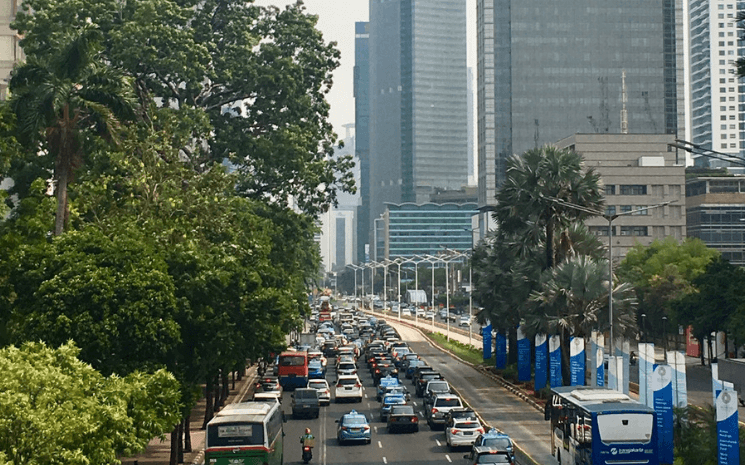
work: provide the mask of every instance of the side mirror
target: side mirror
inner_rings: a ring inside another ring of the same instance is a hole
[[[335,423],[339,423],[339,422],[338,418],[336,421],[335,419]]]
[[[469,459],[469,455],[467,454],[462,456],[464,457],[462,458],[466,459]]]

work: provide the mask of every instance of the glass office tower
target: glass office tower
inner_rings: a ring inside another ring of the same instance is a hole
[[[369,75],[369,22],[355,22],[355,56],[354,79],[355,117],[355,151],[360,163],[360,180],[359,191],[361,203],[357,213],[357,241],[356,262],[366,262],[366,244],[369,251],[370,239],[370,170],[369,149],[370,141],[369,134],[370,112],[369,86],[370,82]]]
[[[665,134],[682,134],[683,122],[682,0],[615,0],[611,3],[592,0],[477,0],[479,177],[479,207],[495,204],[494,197],[505,176],[505,160],[512,155],[555,142],[576,133],[621,133],[622,77],[625,70],[628,133]]]
[[[370,222],[384,213],[386,203],[427,202],[436,188],[459,189],[468,183],[467,109],[466,1],[461,0],[370,0],[370,93]]]

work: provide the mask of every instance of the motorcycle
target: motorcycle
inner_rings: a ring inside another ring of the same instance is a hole
[[[310,446],[304,445],[303,446],[302,459],[305,464],[308,464],[309,462],[312,458],[312,449]]]

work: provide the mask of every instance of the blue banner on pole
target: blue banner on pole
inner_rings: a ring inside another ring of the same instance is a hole
[[[517,332],[518,365],[518,380],[524,382],[530,381],[531,377],[531,345],[529,340],[522,331],[520,327],[518,327]]]
[[[653,395],[653,407],[657,414],[658,444],[659,464],[673,464],[673,398],[672,383],[673,371],[669,365],[654,365],[654,369],[650,379]]]
[[[492,357],[492,325],[490,324],[482,328],[483,352],[483,359],[486,360]]]
[[[534,388],[536,392],[546,387],[547,381],[548,345],[547,336],[544,334],[537,334],[535,340],[535,379]]]
[[[719,465],[739,465],[740,461],[739,452],[738,408],[737,392],[723,389],[717,398],[716,403],[718,462]]]
[[[570,366],[571,386],[585,385],[585,343],[584,338],[578,337],[571,337],[570,344]]]
[[[497,332],[496,335],[496,348],[495,346],[496,354],[495,356],[496,360],[496,369],[506,369],[506,336],[501,332]]]
[[[560,337],[557,335],[551,335],[548,343],[549,355],[549,366],[550,376],[549,378],[551,387],[556,387],[563,386],[563,382],[561,366],[561,350]]]

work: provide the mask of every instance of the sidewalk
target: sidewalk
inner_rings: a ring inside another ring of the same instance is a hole
[[[201,464],[204,457],[205,431],[201,429],[206,407],[206,398],[203,396],[191,411],[190,418],[192,452],[184,452],[184,464]],[[122,458],[122,465],[169,465],[170,455],[170,432],[162,442],[158,437],[151,440],[144,453],[131,457]],[[247,370],[242,380],[236,380],[235,389],[231,389],[230,393],[226,402],[228,404],[242,401],[247,399],[256,377],[256,366],[252,365]]]

